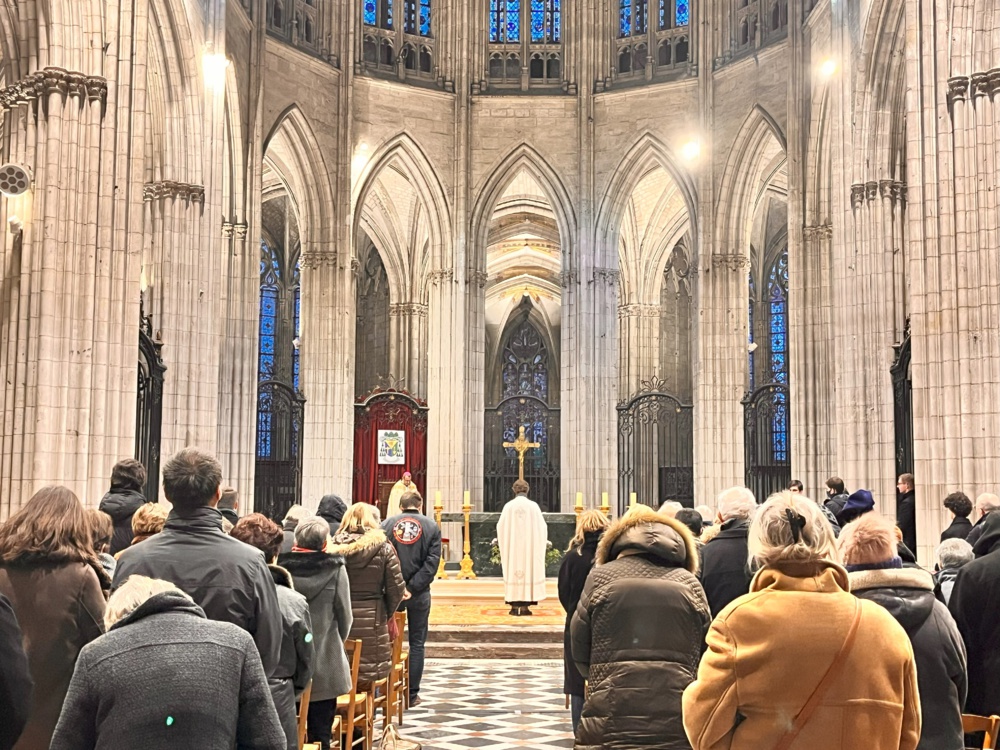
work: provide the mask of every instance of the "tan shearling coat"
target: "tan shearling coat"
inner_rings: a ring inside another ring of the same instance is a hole
[[[711,626],[696,681],[686,688],[683,698],[683,721],[694,750],[762,750],[774,747],[784,735],[842,647],[853,621],[856,604],[863,609],[855,644],[837,678],[793,744],[791,750],[914,750],[920,738],[921,715],[913,651],[905,631],[883,607],[851,596],[846,570],[831,562],[763,568],[753,579],[750,592],[722,610]]]

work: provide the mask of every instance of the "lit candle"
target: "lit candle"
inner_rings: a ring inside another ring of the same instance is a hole
[[[602,492],[602,507],[605,508],[609,507],[609,496],[608,492]]]
[[[464,494],[464,505],[471,506],[471,491],[465,489]]]
[[[630,495],[629,506],[632,507],[636,505],[637,501],[637,493],[631,491]]]
[[[435,509],[439,509],[443,508],[442,498],[441,491],[435,491]]]
[[[582,510],[584,506],[583,499],[583,492],[576,492],[576,508]]]

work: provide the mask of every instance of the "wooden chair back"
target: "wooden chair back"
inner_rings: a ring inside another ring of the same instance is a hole
[[[998,736],[1000,733],[1000,716],[995,715],[988,717],[967,714],[963,714],[962,719],[964,733],[968,733],[985,732],[984,743],[982,746],[983,750],[996,750],[997,746]]]
[[[357,638],[345,642],[345,650],[350,664],[351,678],[351,693],[338,699],[338,713],[343,717],[338,731],[343,737],[342,747],[351,748],[360,743],[363,750],[371,750],[373,729],[372,725],[373,709],[371,692],[359,692],[359,680],[361,663],[362,641]],[[363,736],[357,740],[354,739],[354,729],[360,726]]]
[[[298,747],[302,750],[305,744],[307,728],[307,719],[312,687],[312,679],[300,695],[297,723]]]

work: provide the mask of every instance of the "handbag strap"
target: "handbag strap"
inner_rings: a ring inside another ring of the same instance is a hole
[[[854,618],[847,636],[839,651],[822,678],[796,717],[791,728],[779,741],[773,750],[788,750],[823,699],[834,681],[839,675],[854,644],[862,616],[862,609],[857,599],[854,599],[855,611]]]

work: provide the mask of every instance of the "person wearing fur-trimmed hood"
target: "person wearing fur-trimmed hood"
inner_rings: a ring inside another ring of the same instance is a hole
[[[355,503],[346,513],[328,551],[332,554],[343,556],[350,584],[351,601],[354,619],[349,638],[363,641],[359,684],[371,683],[387,677],[391,666],[392,644],[388,629],[388,619],[393,616],[406,594],[399,561],[395,551],[375,517],[372,506],[366,503]]]
[[[589,576],[571,624],[572,657],[581,673],[588,678],[590,691],[585,703],[575,745],[578,750],[622,750],[644,747],[689,749],[681,718],[681,699],[684,688],[694,679],[711,618],[708,602],[696,575],[699,557],[695,541],[686,525],[644,506],[635,506],[607,530],[598,547],[595,566]]]

